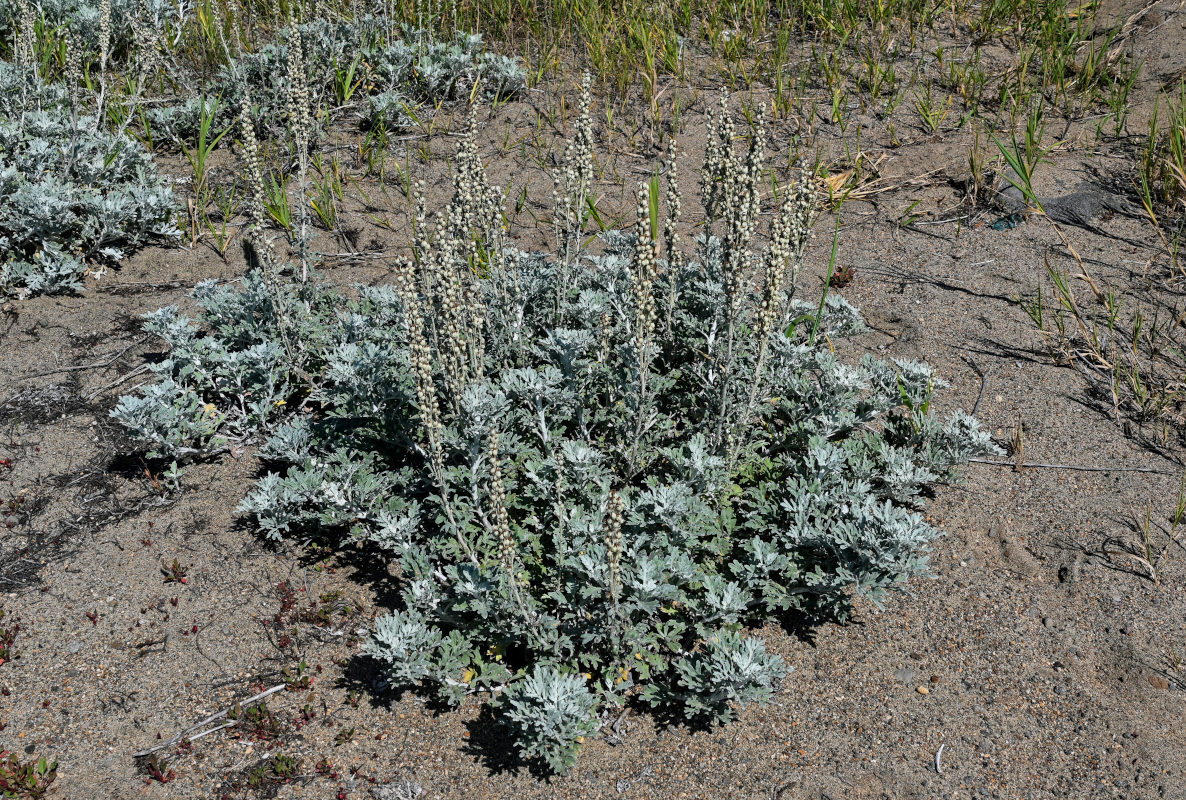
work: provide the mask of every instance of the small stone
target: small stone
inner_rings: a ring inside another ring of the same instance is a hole
[[[1163,677],[1159,675],[1154,675],[1149,677],[1149,683],[1155,688],[1161,690],[1167,690],[1169,687],[1169,682]]]
[[[927,695],[931,692],[926,686],[918,686],[916,690],[918,694]]]
[[[75,639],[68,644],[67,651],[71,654],[76,654],[82,650],[84,646],[83,640]]]

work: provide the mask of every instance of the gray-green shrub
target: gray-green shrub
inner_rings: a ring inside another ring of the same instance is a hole
[[[347,71],[353,65],[362,122],[397,127],[410,121],[405,111],[418,103],[467,98],[477,82],[482,98],[505,98],[519,93],[526,85],[525,70],[515,59],[484,51],[481,35],[457,32],[452,42],[437,41],[430,32],[406,26],[394,26],[384,18],[368,16],[349,21],[317,19],[298,25],[306,81],[312,108],[333,108],[338,104],[333,92],[335,70]],[[276,40],[254,53],[243,54],[224,67],[203,91],[205,95],[221,98],[220,128],[231,124],[240,107],[245,88],[257,108],[256,119],[272,135],[282,134],[290,81],[288,52],[294,37],[292,27],[278,30]],[[151,109],[145,114],[155,134],[189,140],[198,128],[201,112],[201,98],[190,98],[175,106]]]
[[[149,242],[177,237],[174,196],[168,183],[158,173],[148,153],[135,140],[103,130],[91,116],[79,115],[62,86],[43,83],[31,69],[0,61],[0,295],[54,293],[80,289],[88,264],[110,264]]]
[[[578,212],[590,187],[592,131],[586,106],[557,180],[557,253],[519,253],[506,242],[499,189],[488,185],[471,137],[457,155],[455,194],[431,237],[419,205],[413,260],[396,260],[392,288],[359,289],[354,300],[312,283],[269,292],[256,274],[240,289],[201,290],[201,324],[151,322],[173,350],[159,384],[193,410],[206,401],[225,415],[224,436],[272,431],[260,454],[271,467],[240,506],[268,537],[309,536],[374,543],[392,560],[403,589],[400,606],[378,620],[364,651],[382,665],[389,686],[416,687],[454,705],[469,696],[488,697],[512,731],[519,752],[560,772],[570,767],[582,741],[633,698],[701,723],[725,722],[746,704],[767,700],[787,668],[751,629],[791,613],[845,620],[859,597],[876,603],[926,569],[929,544],[940,534],[917,513],[929,485],[952,477],[954,465],[996,446],[960,411],[941,421],[929,408],[939,382],[923,363],[840,360],[831,345],[863,330],[857,310],[833,293],[823,304],[797,297],[797,279],[815,210],[810,175],[784,190],[764,253],[749,249],[760,213],[765,139],[760,118],[747,153],[734,153],[728,116],[713,119],[701,186],[709,216],[691,254],[679,242],[678,158],[668,162],[667,220],[658,224],[658,184],[642,188],[636,226],[585,247]],[[283,353],[266,382],[247,354],[268,344]],[[158,398],[150,395],[123,401],[115,416],[127,420],[136,402],[167,415]],[[152,441],[159,452],[179,451],[159,433]],[[245,387],[259,408],[235,405]],[[138,432],[168,427],[138,423]]]

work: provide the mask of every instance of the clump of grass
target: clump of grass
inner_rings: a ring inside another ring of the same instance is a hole
[[[1142,154],[1141,169],[1144,191],[1173,213],[1186,216],[1186,80],[1180,84],[1177,97],[1159,97],[1150,119],[1147,141]]]

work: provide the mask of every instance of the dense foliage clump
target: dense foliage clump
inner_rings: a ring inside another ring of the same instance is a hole
[[[584,245],[583,215],[593,178],[588,96],[556,186],[555,253],[517,252],[506,242],[499,189],[488,185],[471,137],[458,153],[454,199],[441,211],[433,236],[419,205],[413,259],[396,261],[392,287],[358,289],[353,300],[311,283],[279,284],[265,271],[249,274],[240,289],[200,287],[198,322],[164,309],[149,324],[172,348],[157,385],[122,401],[115,415],[163,455],[176,457],[270,432],[260,454],[272,467],[240,506],[268,537],[314,536],[375,543],[392,558],[403,587],[401,606],[378,619],[365,651],[382,665],[389,686],[421,688],[452,704],[479,693],[499,708],[522,753],[562,772],[572,764],[581,743],[632,698],[700,723],[729,720],[739,707],[768,698],[787,668],[749,629],[791,613],[845,619],[857,597],[876,602],[926,568],[928,545],[939,533],[916,512],[928,484],[951,477],[953,466],[995,447],[970,417],[958,412],[941,421],[929,409],[937,381],[923,363],[838,359],[832,343],[863,329],[857,310],[836,295],[808,303],[797,296],[797,280],[815,209],[810,175],[782,191],[765,252],[751,251],[762,202],[764,134],[759,117],[747,153],[734,153],[732,124],[724,113],[713,118],[701,186],[708,217],[692,253],[680,244],[677,158],[670,154],[665,204],[657,180],[640,189],[637,225]]]
[[[218,126],[230,125],[247,95],[257,108],[256,118],[263,127],[284,125],[292,85],[299,82],[308,89],[311,108],[355,107],[363,123],[394,128],[409,123],[416,104],[469,97],[476,90],[479,97],[493,99],[514,96],[526,88],[526,72],[517,60],[484,50],[481,34],[456,33],[452,41],[438,41],[429,31],[392,24],[387,18],[366,16],[351,21],[318,19],[277,30],[276,40],[253,53],[244,53],[229,61],[204,91],[207,97],[220,98]],[[146,117],[154,132],[190,140],[209,111],[207,99],[194,97],[176,106],[148,110]],[[269,133],[282,134],[281,126]]]
[[[147,151],[129,136],[106,131],[63,86],[43,83],[31,68],[0,61],[0,295],[61,292],[79,289],[89,263],[111,263],[152,240],[176,237],[175,203],[171,188],[157,172]]]
[[[192,4],[184,0],[53,0],[0,0],[0,36],[7,45],[32,18],[46,30],[75,37],[80,47],[95,54],[107,47],[111,59],[122,61],[133,52],[138,28],[160,35],[168,31],[171,39],[178,39],[177,30],[192,13]]]

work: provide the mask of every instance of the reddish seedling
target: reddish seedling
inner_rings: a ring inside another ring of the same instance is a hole
[[[145,767],[148,777],[145,782],[156,781],[162,784],[166,784],[175,780],[177,776],[176,772],[171,768],[165,758],[157,755],[152,755],[147,761]]]
[[[184,567],[175,557],[171,564],[162,564],[161,570],[166,584],[173,583],[188,584],[188,568]]]

